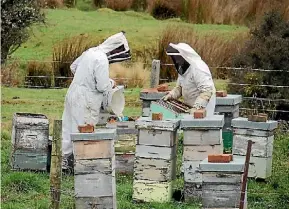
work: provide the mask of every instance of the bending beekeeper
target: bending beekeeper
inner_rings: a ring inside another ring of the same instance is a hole
[[[109,78],[109,64],[117,62],[121,62],[131,58],[130,51],[124,32],[120,32],[106,39],[103,43],[96,47],[91,48],[82,53],[82,55],[75,60],[70,67],[74,77],[65,97],[65,105],[62,120],[62,154],[63,158],[62,163],[62,168],[67,169],[73,165],[73,151],[72,142],[70,136],[71,133],[77,133],[79,125],[87,124],[96,125],[99,120],[99,113],[103,99],[103,95],[113,88],[115,87],[115,82]]]
[[[171,57],[178,73],[178,77],[176,87],[166,95],[163,99],[166,100],[175,99],[179,99],[182,95],[185,101],[183,102],[192,107],[188,112],[193,115],[196,110],[205,108],[207,112],[207,116],[213,115],[215,109],[216,97],[215,95],[216,91],[212,76],[208,66],[194,50],[189,45],[184,43],[174,44],[170,43],[166,51],[167,55]]]

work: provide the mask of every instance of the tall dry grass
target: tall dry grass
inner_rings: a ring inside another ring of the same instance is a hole
[[[24,77],[20,69],[20,63],[17,61],[13,61],[12,63],[6,64],[1,66],[1,85],[3,85],[13,87],[20,85],[24,83]]]
[[[222,66],[230,66],[233,56],[236,53],[241,49],[248,35],[247,33],[238,34],[234,37],[230,39],[221,36],[216,34],[203,35],[197,34],[194,30],[190,28],[185,28],[174,24],[172,25],[168,25],[164,30],[159,40],[158,47],[158,59],[163,63],[168,63],[172,64],[171,57],[167,56],[165,51],[169,44],[170,43],[179,43],[181,42],[186,43],[196,50],[196,51],[209,66],[219,67]],[[173,66],[163,66],[161,72],[161,78],[168,79],[177,79],[177,73]],[[214,69],[211,69],[215,78],[225,78],[227,72]]]
[[[183,11],[184,16],[189,22],[196,23],[226,24],[248,24],[253,21],[259,21],[265,13],[271,11],[275,9],[279,11],[283,14],[283,17],[289,20],[289,1],[287,0],[241,0],[243,1],[235,0],[184,0],[184,4]]]
[[[52,77],[53,73],[52,72],[52,68],[51,63],[45,62],[31,61],[27,63],[27,65],[26,69],[28,77],[26,78],[26,82],[30,85],[33,86],[40,86],[44,88],[48,88],[51,87],[52,83]],[[47,77],[29,77],[30,76],[49,76]]]
[[[107,7],[116,11],[124,11],[128,10],[132,7],[133,1],[134,0],[105,0],[106,4]]]
[[[84,34],[63,40],[62,42],[53,48],[53,72],[54,76],[60,77],[61,76],[67,77],[71,77],[73,76],[70,69],[70,66],[74,60],[80,56],[84,51],[93,46],[99,45],[99,41],[95,41]],[[58,87],[67,87],[72,79],[69,79],[55,78],[55,86]]]
[[[142,63],[138,62],[136,63],[131,64],[133,65],[125,65],[117,63],[110,66],[110,77],[115,80],[118,85],[124,85],[128,87],[129,88],[137,87],[142,88],[148,86],[150,77],[150,70],[146,68],[145,67]],[[125,79],[122,78],[127,78]]]

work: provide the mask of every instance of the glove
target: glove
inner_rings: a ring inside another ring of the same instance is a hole
[[[173,99],[173,96],[169,93],[161,99],[165,100],[163,101],[167,101]]]
[[[110,79],[111,87],[114,88],[116,87],[116,82],[114,80]]]
[[[194,112],[198,109],[194,108],[192,108],[186,111],[186,112],[190,114],[190,115],[194,115]]]

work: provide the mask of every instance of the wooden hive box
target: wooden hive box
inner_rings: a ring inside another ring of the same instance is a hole
[[[22,113],[15,113],[13,117],[12,128],[12,135],[11,139],[12,143],[11,160],[11,166],[13,170],[29,170],[46,171],[48,163],[47,161],[48,157],[49,129],[49,123],[48,118],[44,115],[40,114]]]

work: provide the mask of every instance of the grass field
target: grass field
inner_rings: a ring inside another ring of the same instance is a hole
[[[99,40],[113,34],[123,30],[126,31],[128,40],[131,46],[132,50],[150,46],[156,43],[162,29],[169,23],[175,23],[192,28],[201,33],[220,33],[220,35],[230,37],[233,33],[247,30],[247,27],[223,25],[194,25],[182,22],[177,19],[172,19],[164,21],[160,21],[155,19],[148,14],[142,13],[137,13],[132,11],[122,12],[117,12],[107,9],[103,9],[95,11],[85,12],[75,9],[59,10],[45,10],[46,16],[47,18],[45,26],[36,26],[32,31],[33,36],[20,48],[13,54],[13,57],[26,60],[42,60],[52,56],[52,49],[53,45],[57,45],[60,41],[68,37],[82,34],[86,34],[96,40]]]
[[[1,187],[2,191],[1,200],[3,209],[45,209],[49,207],[49,175],[29,172],[14,172],[10,171],[9,162],[11,143],[11,136],[12,118],[14,112],[21,112],[42,113],[48,116],[51,125],[50,132],[52,132],[52,124],[54,119],[60,119],[63,111],[63,105],[66,89],[60,90],[39,90],[12,88],[2,88],[2,111],[1,156],[2,175],[1,178],[2,183]],[[263,182],[259,183],[251,180],[248,188],[249,192],[248,196],[250,205],[249,209],[260,209],[269,208],[284,209],[288,208],[288,204],[289,194],[288,190],[289,186],[289,158],[288,154],[289,146],[289,135],[278,134],[275,140],[274,149],[273,174],[267,184]],[[148,209],[176,209],[174,208],[191,209],[200,208],[199,203],[191,204],[187,204],[175,202],[164,204],[150,203],[152,204],[136,204],[132,203],[132,176],[121,176],[117,175],[117,196],[119,209],[135,209],[139,208]],[[62,182],[62,188],[63,192],[61,202],[61,208],[66,209],[73,208],[73,177],[64,176]],[[125,110],[125,115],[139,115],[141,110],[138,97],[140,89],[129,89],[126,93],[126,100],[130,102],[139,103],[134,106],[127,106]],[[176,181],[174,189],[182,189],[182,177]],[[225,84],[218,85],[220,89]]]

